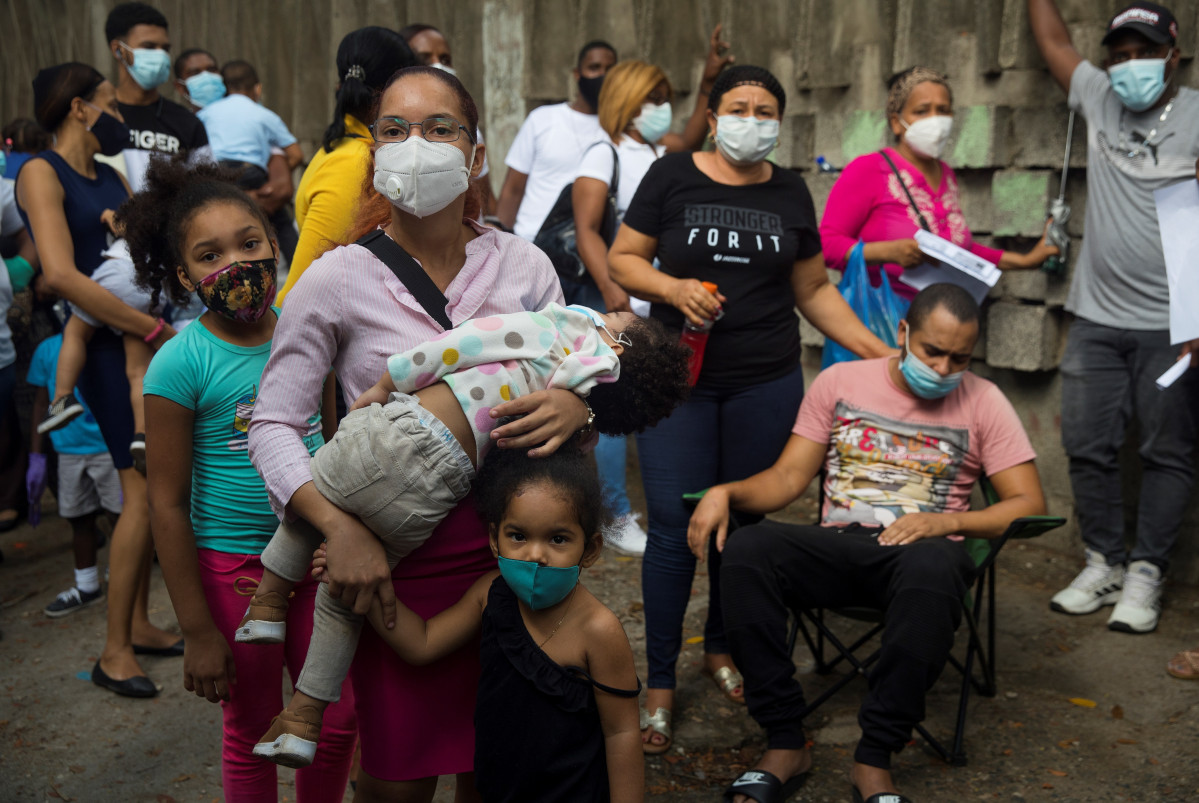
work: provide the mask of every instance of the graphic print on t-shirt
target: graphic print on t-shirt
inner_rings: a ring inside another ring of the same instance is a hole
[[[705,253],[713,251],[712,260],[718,262],[750,264],[755,253],[778,254],[782,252],[784,231],[781,217],[772,212],[715,204],[689,204],[684,207],[684,224],[687,229],[686,245],[703,247]]]
[[[854,408],[839,400],[835,409],[835,424],[830,435],[825,486],[824,524],[857,523],[887,527],[906,513],[943,512],[948,506],[953,485],[969,450],[969,430],[962,428],[918,424],[892,419],[872,411]]]
[[[236,400],[234,416],[232,427],[234,432],[233,438],[229,441],[228,446],[231,451],[244,451],[248,449],[248,430],[257,396],[257,390],[255,385],[250,391],[244,394]]]

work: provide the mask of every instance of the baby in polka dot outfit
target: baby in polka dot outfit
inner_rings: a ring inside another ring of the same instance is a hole
[[[382,541],[391,567],[426,541],[443,518],[464,498],[491,444],[492,407],[537,390],[567,389],[583,397],[594,414],[595,429],[606,434],[629,434],[656,424],[687,397],[689,351],[657,321],[626,312],[602,314],[584,307],[551,304],[539,311],[514,313],[470,320],[411,350],[390,357],[384,377],[357,400],[332,440],[314,454],[311,464],[314,485],[330,502],[358,517]],[[354,653],[363,619],[321,587],[317,598],[312,639],[295,696],[254,752],[273,760],[315,750],[315,737],[325,705],[336,700]],[[304,520],[284,520],[261,555],[265,573],[236,634],[237,642],[275,644],[284,640],[288,594],[309,570],[312,554],[324,537]]]

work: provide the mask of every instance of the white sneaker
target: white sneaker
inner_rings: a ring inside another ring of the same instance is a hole
[[[1087,548],[1085,552],[1086,556],[1086,566],[1076,577],[1067,588],[1057,593],[1050,602],[1050,609],[1056,612],[1077,615],[1092,613],[1107,605],[1116,604],[1120,599],[1124,576],[1124,570],[1122,565],[1109,566],[1101,553]]]
[[[1119,602],[1114,609],[1108,623],[1108,628],[1114,631],[1140,634],[1149,633],[1156,629],[1160,613],[1160,602],[1164,580],[1160,569],[1155,565],[1147,561],[1133,561],[1124,576],[1124,589]]]
[[[637,556],[644,556],[647,540],[647,534],[639,524],[637,514],[629,513],[617,518],[604,533],[604,544],[626,555]]]

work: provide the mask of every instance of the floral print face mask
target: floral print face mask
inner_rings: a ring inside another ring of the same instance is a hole
[[[253,323],[258,321],[272,305],[276,296],[277,259],[273,257],[251,261],[235,261],[204,278],[197,286],[197,294],[209,310],[228,319],[242,323]]]

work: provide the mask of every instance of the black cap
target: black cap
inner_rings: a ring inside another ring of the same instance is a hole
[[[1173,13],[1165,7],[1153,3],[1143,2],[1130,5],[1120,11],[1112,18],[1101,44],[1106,45],[1117,32],[1128,30],[1137,32],[1155,44],[1173,43],[1178,38],[1178,25]]]

